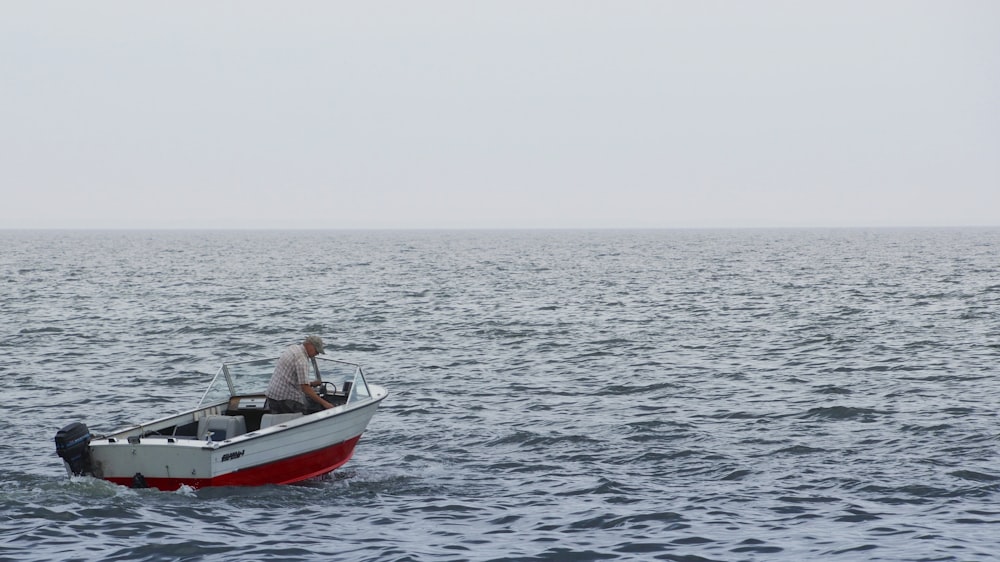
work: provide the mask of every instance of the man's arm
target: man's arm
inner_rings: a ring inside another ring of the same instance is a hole
[[[333,408],[334,406],[330,403],[325,400],[317,394],[310,383],[300,385],[302,390],[310,399],[319,404],[325,409]]]

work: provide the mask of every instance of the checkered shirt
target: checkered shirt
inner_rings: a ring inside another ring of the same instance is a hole
[[[309,376],[310,372],[309,361],[304,345],[300,344],[294,344],[287,347],[278,359],[277,363],[266,392],[267,397],[274,400],[293,400],[303,404],[308,404],[308,398],[302,391],[300,385],[310,383]]]

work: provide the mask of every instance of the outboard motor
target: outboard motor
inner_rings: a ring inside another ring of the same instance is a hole
[[[91,460],[89,450],[91,435],[87,426],[79,422],[75,422],[66,426],[57,432],[55,437],[56,453],[64,460],[71,475],[88,475],[92,473]]]

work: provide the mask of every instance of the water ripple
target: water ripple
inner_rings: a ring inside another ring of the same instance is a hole
[[[1000,230],[939,230],[407,232],[1,232],[0,367],[9,416],[0,422],[0,560],[344,560],[358,561],[581,560],[990,560],[1000,551],[996,420],[1000,255]],[[392,390],[347,467],[299,486],[184,490],[173,493],[127,489],[86,478],[67,479],[51,447],[55,429],[78,418],[98,432],[191,406],[222,359],[272,355],[308,330],[324,334],[332,354],[363,363],[369,376]]]

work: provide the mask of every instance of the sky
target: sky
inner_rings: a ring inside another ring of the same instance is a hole
[[[69,228],[411,229],[488,228],[685,228],[914,226],[1000,226],[1000,3],[994,0],[680,1],[248,1],[33,1],[0,3],[0,229]]]

